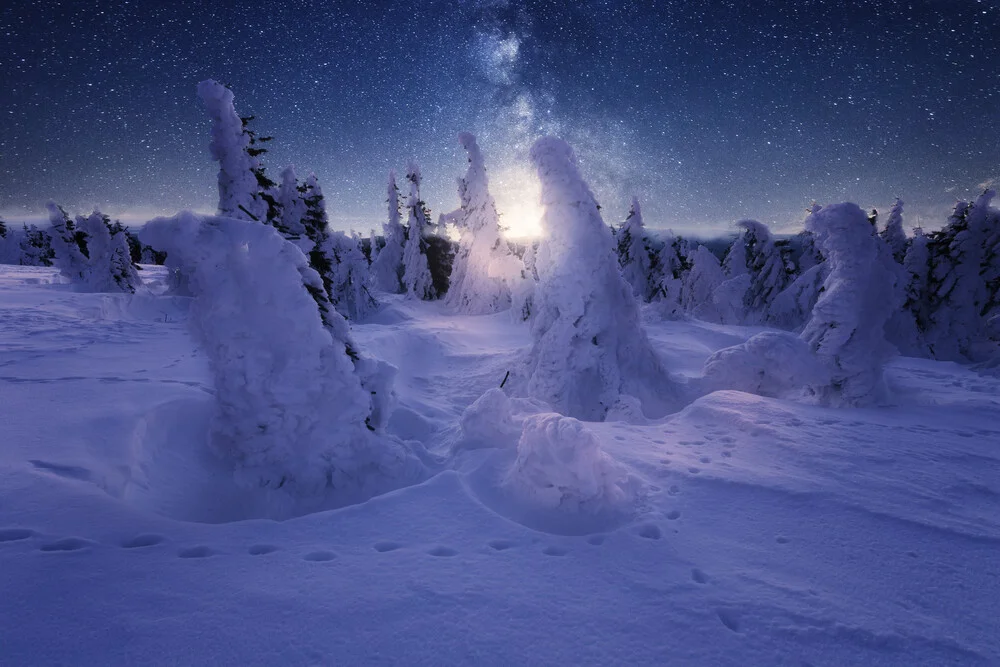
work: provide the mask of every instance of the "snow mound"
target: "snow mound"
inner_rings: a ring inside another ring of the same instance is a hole
[[[463,442],[467,446],[496,446],[500,444],[515,443],[519,432],[513,416],[511,401],[501,389],[493,388],[483,394],[463,412],[460,424]]]
[[[823,386],[829,383],[829,374],[813,353],[806,342],[794,334],[775,331],[767,331],[754,336],[742,344],[722,349],[714,353],[706,360],[704,368],[704,386],[710,391],[727,389],[771,397],[787,397],[804,394],[808,387]]]
[[[524,501],[549,509],[597,511],[623,504],[631,499],[627,473],[601,449],[598,437],[579,420],[552,413],[545,413],[526,418],[517,447],[517,457],[505,480],[507,489]]]

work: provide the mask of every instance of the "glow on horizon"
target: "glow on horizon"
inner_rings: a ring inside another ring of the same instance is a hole
[[[541,204],[541,185],[533,171],[526,165],[517,165],[502,169],[490,178],[490,189],[496,203],[504,236],[511,239],[528,238],[536,238],[542,235],[541,221],[545,211]]]

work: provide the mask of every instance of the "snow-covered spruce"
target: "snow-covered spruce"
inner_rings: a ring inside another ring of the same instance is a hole
[[[360,239],[338,231],[328,233],[317,250],[328,260],[323,265],[329,267],[328,272],[322,276],[330,298],[338,312],[351,321],[359,321],[366,318],[378,308],[378,304],[368,289],[369,277],[369,265],[360,246]]]
[[[286,239],[293,241],[305,252],[309,252],[313,244],[308,237],[304,222],[308,208],[305,200],[306,188],[300,185],[294,167],[290,165],[280,172],[281,183],[278,189],[276,202],[278,215],[274,225]]]
[[[483,156],[473,135],[465,132],[459,134],[459,142],[467,152],[469,165],[465,176],[459,179],[458,186],[461,205],[459,218],[456,222],[461,234],[461,239],[454,260],[446,303],[459,312],[469,314],[483,314],[497,312],[511,307],[511,293],[500,271],[506,267],[510,249],[500,232],[499,218],[493,197],[489,193],[487,176]]]
[[[829,267],[825,262],[812,265],[793,280],[786,288],[776,295],[768,307],[767,323],[772,326],[791,331],[799,331],[809,319],[811,312],[823,290]]]
[[[76,227],[85,234],[88,254],[84,288],[93,292],[115,292],[134,293],[143,285],[137,269],[132,261],[126,233],[123,228],[119,228],[113,234],[108,217],[95,210],[89,217],[78,216]]]
[[[643,301],[648,301],[652,298],[654,290],[651,280],[652,276],[650,254],[640,206],[638,199],[633,197],[628,215],[616,236],[619,261],[623,277],[630,284],[634,296]]]
[[[903,200],[897,198],[892,207],[884,229],[880,232],[880,236],[888,246],[892,253],[894,258],[898,263],[902,264],[905,256],[907,244],[907,238],[902,225]]]
[[[218,214],[222,216],[245,220],[266,221],[268,208],[267,203],[260,197],[258,182],[253,170],[258,166],[255,159],[248,152],[250,137],[244,130],[244,123],[235,110],[233,93],[225,86],[213,80],[204,80],[198,84],[197,93],[204,104],[212,123],[210,149],[211,157],[219,163],[218,185],[219,193]]]
[[[717,288],[724,282],[726,278],[719,261],[706,246],[700,245],[692,253],[690,257],[690,268],[683,279],[681,294],[681,305],[685,311],[700,319],[708,321],[717,321],[721,319],[714,299]]]
[[[190,321],[208,358],[215,385],[215,410],[210,437],[215,450],[236,464],[238,480],[247,485],[286,489],[293,494],[310,495],[328,488],[364,493],[412,469],[413,457],[402,444],[381,432],[390,408],[393,369],[385,363],[362,357],[350,337],[346,321],[324,302],[322,283],[300,250],[268,226],[220,217],[204,217],[186,212],[172,218],[154,219],[141,232],[145,242],[167,252],[171,261],[183,267],[193,299]]]
[[[401,223],[399,191],[396,181],[396,172],[390,170],[387,187],[388,221],[383,227],[383,232],[385,244],[379,252],[378,257],[374,259],[371,268],[371,279],[374,286],[379,290],[391,293],[399,293],[403,291],[402,283],[405,236],[405,231]]]
[[[86,237],[85,233],[77,229],[67,213],[58,205],[50,201],[47,206],[51,228],[50,234],[52,249],[54,253],[54,265],[59,269],[61,274],[73,284],[79,286],[86,285],[88,278],[88,257],[86,253]]]
[[[598,437],[578,420],[558,414],[544,413],[525,418],[517,449],[517,458],[504,479],[504,485],[509,492],[524,503],[537,505],[547,509],[596,512],[619,507],[632,498],[627,472],[602,451]]]
[[[882,402],[887,396],[882,366],[892,353],[892,348],[886,341],[884,330],[886,323],[902,301],[902,288],[897,283],[897,273],[890,253],[879,248],[884,242],[879,238],[865,214],[855,203],[843,203],[824,207],[806,219],[806,228],[815,235],[829,268],[824,288],[801,335],[830,373],[830,383],[813,388],[819,399],[829,404],[857,406]]]
[[[573,150],[562,140],[548,137],[537,140],[530,151],[542,185],[543,237],[538,249],[536,265],[539,277],[532,331],[534,342],[527,360],[526,394],[549,403],[557,411],[584,420],[601,421],[623,393],[638,397],[647,416],[659,417],[676,405],[675,389],[640,324],[638,304],[620,273],[611,232],[602,219],[595,198],[580,175]]]
[[[728,280],[718,288],[721,293],[714,298],[722,323],[736,323],[759,324],[768,320],[767,309],[777,294],[785,287],[788,282],[782,255],[775,244],[767,227],[761,223],[753,220],[743,220],[736,223],[741,232],[728,251],[723,268]]]
[[[421,174],[416,164],[411,162],[408,166],[406,178],[410,185],[409,197],[407,201],[408,217],[407,227],[408,231],[402,259],[403,264],[402,283],[408,298],[432,299],[436,296],[428,263],[426,245],[424,235],[429,223],[429,217],[425,203],[420,196]]]
[[[685,241],[668,231],[665,235],[663,247],[657,252],[652,282],[655,287],[654,299],[657,303],[657,308],[662,316],[671,319],[679,317],[683,312],[682,302],[683,290],[683,278],[687,270],[684,249]]]
[[[995,344],[990,341],[984,314],[991,299],[983,275],[988,263],[987,248],[991,234],[990,223],[998,217],[990,211],[990,203],[995,194],[994,190],[985,190],[972,205],[959,201],[945,229],[931,234],[928,246],[931,268],[927,293],[929,313],[927,329],[922,333],[933,358],[956,361],[980,361],[991,357],[995,352]]]

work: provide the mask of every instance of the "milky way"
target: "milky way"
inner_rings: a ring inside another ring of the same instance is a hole
[[[286,164],[319,175],[335,226],[365,231],[383,221],[385,174],[413,157],[424,171],[425,197],[436,215],[457,206],[455,179],[466,165],[455,135],[466,129],[479,135],[501,212],[514,229],[530,228],[537,192],[526,150],[540,134],[560,134],[572,143],[609,223],[621,222],[632,194],[642,199],[648,225],[711,234],[749,216],[785,228],[800,223],[808,203],[848,200],[882,209],[897,195],[907,201],[907,224],[939,225],[956,197],[969,197],[1000,175],[1000,10],[993,0],[730,2],[325,2],[18,2],[1,10],[0,211],[9,219],[38,213],[50,197],[76,212],[97,205],[132,222],[185,208],[212,210],[215,202],[215,168],[207,154],[208,124],[193,91],[199,79],[214,78],[232,86],[240,113],[256,115],[255,128],[275,137],[265,161],[274,175]]]

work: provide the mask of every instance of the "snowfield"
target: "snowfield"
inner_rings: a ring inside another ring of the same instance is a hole
[[[678,384],[685,408],[654,421],[621,406],[603,423],[559,417],[538,400],[492,392],[533,346],[529,323],[514,323],[509,313],[455,316],[442,304],[383,294],[382,310],[350,330],[361,351],[397,366],[396,401],[386,432],[409,446],[426,469],[414,482],[369,499],[325,498],[305,505],[282,488],[245,488],[207,444],[214,393],[208,362],[189,333],[189,298],[164,296],[163,267],[143,267],[146,288],[134,295],[75,293],[55,269],[0,265],[0,664],[147,665],[165,664],[647,665],[1000,665],[1000,380],[949,362],[897,357],[885,365],[888,407],[836,409],[728,390],[702,395],[702,367],[712,354],[770,329],[663,320],[655,306],[642,306],[642,322],[653,349]]]

